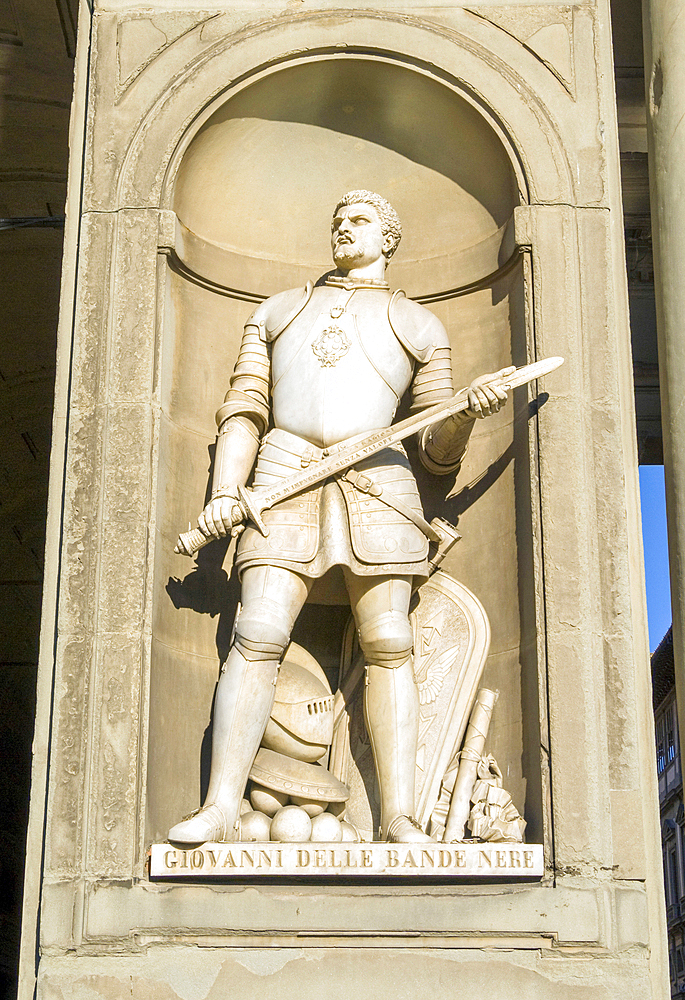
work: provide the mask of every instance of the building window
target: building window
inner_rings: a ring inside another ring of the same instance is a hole
[[[655,721],[657,752],[657,770],[659,775],[662,774],[666,766],[665,737],[664,715],[660,715]]]
[[[675,845],[668,848],[668,869],[669,905],[674,905],[678,903],[680,894],[678,884],[678,876]],[[682,961],[682,951],[679,949],[680,961]],[[681,970],[680,964],[678,969]]]
[[[675,733],[675,705],[673,702],[666,714],[666,737],[667,761],[670,762],[675,759],[676,754]]]
[[[663,774],[669,764],[677,758],[678,752],[677,719],[675,701],[671,701],[666,707],[661,709],[655,719],[655,729],[657,760],[657,771],[659,775]]]

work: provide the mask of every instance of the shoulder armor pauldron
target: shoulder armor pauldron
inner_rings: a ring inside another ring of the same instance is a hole
[[[408,299],[403,290],[396,290],[391,296],[388,307],[388,318],[394,333],[402,345],[417,362],[423,364],[430,360],[436,348],[449,345],[446,332],[441,322],[429,310],[412,300]]]
[[[272,296],[258,306],[245,325],[253,325],[259,327],[261,339],[272,344],[277,338],[305,307],[311,297],[313,289],[312,281],[308,281],[304,288],[290,289]]]

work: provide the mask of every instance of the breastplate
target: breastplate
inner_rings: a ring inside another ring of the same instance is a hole
[[[279,336],[272,346],[272,394],[275,426],[304,438],[319,447],[326,447],[353,435],[391,424],[400,399],[410,384],[413,371],[413,361],[397,339],[387,318],[388,292],[375,290],[359,290],[340,308],[341,298],[338,289],[317,288],[307,306]]]

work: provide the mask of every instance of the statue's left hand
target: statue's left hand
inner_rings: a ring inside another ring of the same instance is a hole
[[[481,419],[498,412],[508,399],[506,383],[506,377],[510,375],[516,370],[513,365],[494,373],[483,375],[472,382],[468,389],[469,409],[472,415]]]

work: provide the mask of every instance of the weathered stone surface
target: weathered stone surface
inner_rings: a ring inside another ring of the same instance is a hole
[[[111,242],[117,219],[112,214],[84,213],[82,225],[82,255],[89,260],[89,267],[82,271],[74,325],[73,370],[70,405],[82,413],[90,412],[101,401],[106,370],[105,353],[107,314],[110,303],[109,287],[111,272]]]
[[[365,938],[381,933],[411,940],[414,935],[451,934],[471,936],[483,933],[496,937],[523,936],[534,939],[530,947],[539,948],[541,935],[550,934],[560,945],[611,948],[616,926],[616,895],[624,890],[619,885],[612,894],[611,879],[598,888],[574,888],[574,879],[561,878],[556,886],[511,884],[452,887],[423,885],[419,892],[408,886],[321,883],[311,886],[285,880],[274,884],[173,884],[143,881],[138,886],[100,882],[85,889],[86,936],[94,942],[109,935],[125,938],[128,928],[135,927],[146,942],[166,941],[182,921],[188,940],[221,938],[227,926],[240,935],[253,935],[255,941],[274,933],[285,938],[303,933],[338,939],[342,931]],[[631,887],[622,915],[624,922],[632,906],[637,928],[645,923],[646,894]]]
[[[122,210],[117,215],[115,277],[113,292],[114,310],[108,371],[108,396],[111,401],[148,401],[152,392],[154,354],[156,345],[155,328],[157,316],[156,256],[159,216],[155,211],[138,212]],[[131,289],[136,289],[135,295],[131,295]]]
[[[94,706],[101,723],[91,759],[92,773],[89,818],[90,830],[88,867],[100,873],[125,876],[129,872],[135,848],[135,809],[138,781],[137,747],[140,727],[140,693],[143,670],[141,638],[127,634],[103,633],[100,638],[97,666],[98,688]]]
[[[82,843],[84,814],[84,781],[87,765],[87,751],[88,737],[87,710],[91,681],[93,644],[92,637],[87,635],[74,638],[63,637],[58,647],[60,668],[55,680],[55,695],[58,705],[58,720],[54,733],[53,751],[55,764],[53,768],[47,819],[48,841],[47,857],[50,871],[59,876],[72,875],[80,870],[80,848]]]
[[[296,994],[306,1000],[312,1000],[329,990],[332,980],[341,992],[359,991],[359,982],[373,983],[374,992],[424,1000],[450,989],[456,977],[464,991],[477,992],[485,981],[505,999],[523,996],[532,1000],[603,1000],[616,989],[630,1000],[640,1000],[648,986],[646,979],[610,960],[585,962],[555,957],[547,958],[521,951],[513,959],[492,951],[488,953],[472,949],[405,949],[291,948],[270,949],[235,949],[228,957],[213,949],[189,955],[175,948],[152,949],[146,957],[83,959],[74,970],[75,959],[51,959],[46,964],[37,995],[43,1000],[91,1000],[94,996],[113,1000],[148,1000],[218,1000],[229,992],[246,997],[259,996],[266,988],[276,1000],[284,1000]]]

